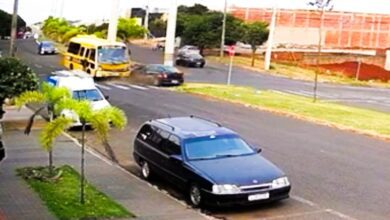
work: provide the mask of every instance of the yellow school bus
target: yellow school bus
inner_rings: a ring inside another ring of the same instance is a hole
[[[127,47],[124,43],[118,42],[111,42],[105,39],[98,38],[94,36],[82,35],[81,36],[73,37],[70,41],[66,51],[63,55],[62,61],[62,65],[72,70],[75,69],[79,69],[84,71],[95,77],[125,76],[130,75],[130,61]]]

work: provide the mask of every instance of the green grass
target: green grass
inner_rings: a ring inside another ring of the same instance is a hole
[[[79,200],[79,188],[80,184],[79,175],[74,169],[66,165],[60,168],[63,172],[60,178],[56,181],[44,181],[33,179],[25,179],[30,186],[35,190],[51,212],[59,219],[71,219],[94,218],[110,218],[114,217],[118,218],[125,217],[134,217],[134,215],[130,213],[124,208],[102,193],[89,184],[86,184],[85,197],[85,203],[83,206]],[[22,168],[17,170],[18,173],[23,176],[29,168]]]
[[[259,108],[297,117],[323,124],[326,124],[346,129],[351,129],[360,132],[385,138],[390,140],[390,114],[369,110],[321,101],[313,103],[312,99],[300,96],[287,94],[274,91],[261,91],[246,87],[229,86],[223,85],[197,84],[186,84],[175,89],[177,91],[202,95]]]

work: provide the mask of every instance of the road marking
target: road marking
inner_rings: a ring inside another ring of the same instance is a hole
[[[162,88],[157,86],[146,86],[149,88],[153,89],[162,90]]]
[[[129,85],[130,87],[135,89],[142,90],[148,90],[148,88],[136,85]]]
[[[322,212],[326,212],[334,215],[340,218],[350,220],[356,220],[356,219],[352,217],[342,213],[333,209],[328,208],[326,209],[321,210]],[[290,198],[302,203],[308,205],[312,207],[316,207],[319,208],[321,207],[317,204],[311,201],[298,196],[290,196]],[[290,215],[286,215],[288,216],[279,216],[268,218],[265,219],[283,218],[290,217]],[[295,214],[291,214],[293,215]],[[295,216],[291,216],[293,217]]]
[[[95,83],[96,86],[102,89],[107,90],[111,90],[111,88],[110,87]]]
[[[129,90],[131,89],[125,86],[120,85],[113,83],[105,83],[107,84],[114,87],[124,90]]]

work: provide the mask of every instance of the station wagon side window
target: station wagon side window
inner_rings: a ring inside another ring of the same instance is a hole
[[[180,139],[174,135],[170,135],[166,142],[165,143],[163,148],[163,152],[169,155],[181,155]]]
[[[146,142],[147,139],[149,139],[152,133],[152,129],[150,125],[148,124],[147,124],[142,127],[137,135],[137,138],[141,139],[141,140]]]

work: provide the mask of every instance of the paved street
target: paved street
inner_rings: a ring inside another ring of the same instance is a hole
[[[362,87],[344,86],[325,83],[319,83],[318,90],[318,97],[323,100],[334,102],[341,102],[349,105],[372,109],[385,112],[390,112],[390,89],[386,89]],[[235,66],[232,76],[232,84],[250,86],[260,89],[267,89],[276,90],[288,93],[311,97],[313,93],[313,82],[296,80],[264,74],[236,67]],[[206,64],[205,69],[187,68],[182,68],[187,73],[186,80],[193,82],[203,82],[226,83],[226,79],[228,70],[227,66],[220,64]],[[153,51],[149,48],[142,47],[135,45],[131,45],[132,53],[132,59],[138,62],[145,63],[163,63],[163,55],[161,51]]]
[[[143,121],[153,118],[188,115],[192,114],[216,120],[240,133],[248,142],[262,147],[264,155],[283,169],[290,177],[293,187],[291,199],[267,206],[225,209],[208,209],[203,211],[213,216],[231,219],[360,219],[386,220],[390,215],[390,161],[388,157],[390,153],[389,143],[349,132],[338,130],[272,114],[236,105],[204,99],[199,97],[176,93],[153,87],[144,87],[101,81],[97,83],[104,93],[110,96],[111,103],[125,110],[129,120],[129,125],[124,132],[111,132],[111,139],[115,152],[120,156],[121,164],[136,174],[138,170],[131,158],[133,136]],[[19,54],[22,59],[30,64],[32,68],[43,75],[58,67],[58,56],[39,56],[35,54],[34,46],[29,42],[19,42]],[[242,77],[232,79],[236,81],[240,80],[254,83],[258,86],[266,86],[258,83],[269,80],[267,86],[275,86],[293,88],[307,88],[311,87],[306,82],[296,81],[253,73],[242,70]],[[223,80],[223,72],[217,67],[212,66],[206,68],[204,72],[198,69],[189,71],[188,78],[194,81],[202,76],[197,74],[207,74],[216,82]],[[389,90],[358,88],[356,93],[366,97],[372,93],[386,98]],[[343,95],[353,92],[355,88],[328,85],[331,91],[338,92]],[[155,181],[157,186],[166,190],[179,199],[182,199],[181,193],[167,186],[161,181]],[[92,138],[88,141],[93,147],[99,148]],[[371,109],[386,105],[368,104]],[[148,61],[146,56],[143,61]]]

